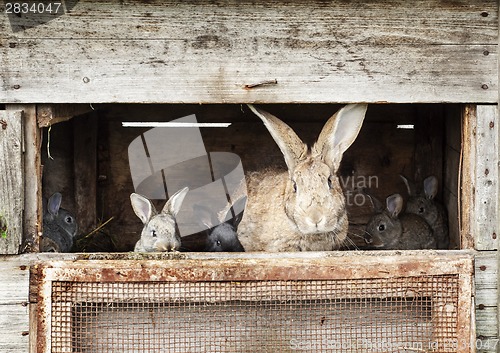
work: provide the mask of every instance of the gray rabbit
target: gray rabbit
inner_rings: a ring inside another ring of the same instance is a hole
[[[241,252],[245,251],[238,238],[237,228],[243,216],[243,212],[246,204],[247,197],[242,197],[228,210],[222,222],[219,222],[214,212],[207,207],[200,205],[194,205],[193,207],[194,213],[200,223],[207,228],[205,232],[206,234],[206,240],[205,251],[214,252]],[[235,214],[238,210],[242,210],[238,213],[233,215],[233,211]]]
[[[406,185],[410,197],[407,202],[406,212],[416,214],[425,219],[427,223],[431,226],[437,245],[437,249],[448,249],[450,240],[449,241],[448,223],[447,214],[444,206],[435,199],[438,189],[438,179],[434,176],[430,176],[425,179],[423,183],[423,193],[418,193],[414,184],[402,175],[400,175]]]
[[[56,192],[47,200],[43,199],[43,236],[40,243],[40,248],[42,252],[68,252],[71,250],[78,228],[75,216],[67,210],[60,207],[61,206],[62,196],[60,193]]]
[[[366,229],[365,242],[375,249],[398,250],[436,249],[436,242],[433,236],[431,227],[427,224],[425,220],[417,215],[408,213],[401,213],[403,205],[403,197],[398,194],[394,194],[386,198],[386,205],[385,209],[379,201],[370,195],[373,207],[377,213],[371,218],[367,225]]]
[[[134,193],[130,195],[131,202],[133,209],[136,214],[144,224],[141,234],[141,238],[137,242],[134,249],[135,252],[157,252],[176,251],[180,249],[181,245],[181,239],[176,227],[176,216],[180,209],[183,201],[189,189],[186,187],[174,193],[166,203],[159,214],[151,201],[144,196]]]

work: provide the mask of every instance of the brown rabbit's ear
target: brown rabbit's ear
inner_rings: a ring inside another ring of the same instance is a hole
[[[394,194],[392,195],[387,197],[386,202],[386,206],[389,213],[392,218],[397,218],[401,211],[402,211],[403,205],[403,199],[401,195],[399,194]]]
[[[135,193],[131,193],[130,198],[132,207],[135,213],[140,219],[144,223],[142,224],[147,224],[151,217],[157,214],[157,212],[154,206],[150,200],[143,196]]]
[[[436,196],[438,189],[438,181],[436,177],[434,176],[430,176],[425,179],[423,183],[424,185],[424,192],[427,199],[432,200]]]
[[[285,123],[273,115],[263,110],[257,108],[250,104],[248,106],[252,112],[258,116],[263,122],[283,154],[289,171],[292,171],[295,167],[297,161],[307,153],[307,147],[291,128]]]
[[[372,209],[374,212],[379,213],[383,211],[384,209],[384,207],[382,203],[377,198],[372,195],[369,194],[365,192],[363,193],[368,197],[371,203]]]
[[[416,195],[416,187],[414,183],[401,174],[399,175],[403,182],[404,182],[407,189],[407,191],[410,197],[411,196]]]
[[[349,104],[342,108],[329,119],[323,128],[316,143],[313,148],[314,154],[321,154],[323,160],[331,169],[334,173],[338,169],[344,152],[349,148],[356,138],[362,126],[368,105],[366,104]]]
[[[169,198],[162,210],[162,213],[170,214],[174,216],[176,216],[180,209],[183,201],[189,189],[190,188],[186,187],[177,192]]]

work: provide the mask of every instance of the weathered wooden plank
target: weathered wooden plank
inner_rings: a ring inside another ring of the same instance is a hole
[[[462,113],[463,139],[462,148],[462,169],[460,177],[461,193],[459,196],[460,206],[460,222],[461,244],[460,249],[472,249],[475,245],[475,237],[476,231],[474,227],[475,223],[475,210],[474,206],[476,197],[475,193],[476,183],[475,177],[476,149],[476,105],[464,105]]]
[[[16,74],[3,74],[1,102],[27,102],[82,103],[86,102],[195,103],[238,103],[245,102],[278,103],[282,102],[319,103],[364,101],[369,102],[492,102],[496,100],[497,81],[496,46],[473,45],[383,46],[353,46],[348,50],[342,45],[322,41],[298,48],[290,48],[275,39],[253,39],[253,48],[249,50],[247,41],[235,38],[229,49],[201,49],[176,41],[136,40],[117,41],[107,40],[20,40],[15,48],[6,52],[5,71]],[[276,84],[259,85],[250,89],[245,86],[276,79]],[[0,47],[8,47],[7,40],[0,40]],[[30,61],[19,67],[18,62],[25,62]]]
[[[234,1],[202,2],[153,1],[128,3],[81,1],[68,13],[44,25],[13,32],[5,16],[0,19],[0,51],[4,70],[0,73],[3,102],[207,102],[346,102],[350,101],[437,102],[496,102],[497,81],[496,48],[498,6],[494,0],[486,0],[472,4],[464,0],[449,4],[437,1],[421,1],[415,4],[400,0],[371,2],[330,2],[327,7],[323,2],[238,2]],[[246,89],[246,85],[251,85],[275,79],[277,84]]]
[[[0,256],[0,305],[10,305],[28,303],[29,281],[29,261],[22,256]]]
[[[211,36],[213,41],[217,40],[224,41],[228,38],[241,37],[242,32],[247,34],[242,38],[266,35],[277,38],[288,38],[291,44],[298,39],[318,37],[325,33],[335,34],[336,40],[341,43],[396,44],[400,43],[413,44],[497,44],[497,21],[498,5],[495,0],[483,0],[471,2],[466,0],[447,2],[428,0],[411,3],[403,0],[351,1],[276,1],[256,0],[183,1],[165,0],[116,2],[109,0],[101,1],[81,0],[69,11],[62,16],[52,15],[58,19],[37,27],[37,23],[44,22],[51,16],[23,16],[19,18],[3,16],[0,20],[0,36],[8,38],[87,38],[92,40],[109,39],[168,39],[185,40],[192,33],[201,36]],[[14,32],[9,19],[16,25],[25,26],[22,31]]]
[[[41,167],[40,146],[41,142],[40,135],[40,131],[37,125],[36,109],[36,105],[16,105],[14,104],[6,106],[7,110],[23,110],[23,123],[24,127],[23,136],[23,148],[24,190],[20,197],[24,200],[24,210],[23,229],[22,233],[23,239],[23,243],[20,252],[38,251],[38,243],[41,232],[42,216],[41,197]]]
[[[494,337],[498,337],[498,332],[497,307],[485,307],[481,309],[476,309],[476,326],[477,324],[476,330],[477,336]]]
[[[475,299],[477,308],[487,306],[492,307],[498,305],[497,300],[498,282],[497,284],[498,269],[497,256],[496,252],[481,252],[476,254],[475,259]]]
[[[30,336],[29,313],[28,297],[29,293],[29,261],[25,256],[0,256],[0,352],[27,353]]]
[[[491,251],[489,252],[478,252],[475,256],[475,305],[476,327],[476,333],[477,337],[475,342],[475,346],[478,352],[497,352],[498,340],[498,323],[496,317],[497,307],[498,287],[497,276],[498,270],[497,251]]]
[[[499,234],[498,209],[498,134],[498,109],[496,105],[478,105],[477,107],[476,134],[475,132],[476,142],[475,173],[476,182],[475,191],[475,218],[473,219],[475,232],[476,250],[496,250],[498,246],[497,234]]]
[[[25,353],[29,352],[30,329],[29,326],[29,310],[28,306],[23,306],[19,303],[14,305],[0,305],[0,352],[17,353]]]
[[[22,111],[0,111],[0,210],[0,254],[18,254],[22,239],[23,228],[24,188],[23,141],[23,136]]]
[[[250,252],[250,257],[244,257],[220,259],[218,261],[197,259],[183,259],[183,261],[170,261],[166,260],[158,261],[118,261],[114,260],[92,261],[52,261],[47,267],[43,267],[43,275],[49,280],[57,278],[57,280],[114,282],[154,280],[163,281],[194,280],[212,280],[235,281],[245,280],[330,279],[382,278],[414,276],[438,274],[465,274],[472,273],[471,254],[457,253],[450,257],[448,252],[427,252],[403,252],[405,256],[389,256],[379,252],[373,256],[367,256],[358,254],[335,252],[320,259],[312,258],[274,258],[254,258]],[[154,276],[150,277],[142,268],[155,268]],[[273,259],[273,266],[270,266],[270,259]],[[364,266],[360,267],[361,262]]]

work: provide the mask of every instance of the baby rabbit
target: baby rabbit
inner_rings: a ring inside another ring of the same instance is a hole
[[[228,211],[221,223],[212,211],[207,207],[199,205],[194,205],[193,207],[195,215],[203,226],[207,227],[206,234],[206,242],[205,251],[212,252],[241,252],[245,251],[238,238],[237,228],[242,218],[247,198],[243,197],[238,200]],[[238,209],[242,211],[233,216],[233,209],[236,213]]]
[[[268,170],[247,175],[248,191],[248,203],[242,220],[239,226],[239,238],[246,251],[266,251],[270,252],[289,251],[326,251],[338,249],[346,237],[348,227],[345,200],[337,173],[343,154],[355,140],[361,128],[367,108],[367,104],[351,104],[342,108],[328,120],[322,130],[316,143],[310,149],[287,124],[266,111],[248,105],[251,110],[261,119],[282,152],[288,169],[287,173]]]
[[[40,248],[41,252],[69,252],[72,248],[74,239],[78,229],[76,220],[74,215],[68,211],[60,207],[62,199],[62,195],[56,191],[48,200],[44,199],[43,206],[43,235],[40,244]]]
[[[438,190],[438,179],[434,176],[430,176],[425,179],[423,183],[423,193],[417,193],[416,190],[415,185],[402,175],[400,175],[406,186],[410,197],[407,202],[406,212],[416,214],[425,219],[427,223],[431,226],[437,245],[437,249],[449,249],[449,244],[448,223],[447,214],[443,205],[438,202],[435,198]]]
[[[186,187],[174,193],[166,203],[159,214],[150,200],[136,193],[131,193],[130,198],[133,209],[136,214],[144,224],[141,234],[141,238],[137,242],[134,249],[135,252],[154,252],[177,251],[181,245],[181,241],[180,236],[176,230],[176,222],[175,218],[181,207],[183,201],[189,189]]]
[[[414,214],[404,213],[400,214],[403,206],[403,197],[398,194],[394,194],[386,198],[386,208],[384,209],[381,203],[370,195],[373,207],[377,213],[367,223],[365,241],[375,249],[397,250],[436,249],[436,244],[430,226],[426,223],[424,219]]]

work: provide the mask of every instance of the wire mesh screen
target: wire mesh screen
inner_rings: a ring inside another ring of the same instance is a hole
[[[379,279],[292,281],[196,282],[139,282],[105,283],[52,282],[51,307],[51,352],[246,352],[453,352],[457,341],[458,275],[436,275],[431,276]]]

